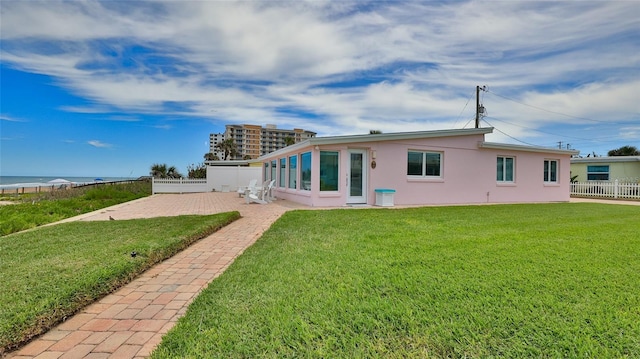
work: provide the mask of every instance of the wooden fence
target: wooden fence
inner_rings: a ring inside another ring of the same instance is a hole
[[[595,181],[589,182],[579,182],[571,183],[571,195],[577,197],[592,197],[603,198],[626,199],[635,199],[640,200],[640,183],[629,183],[616,180],[613,182],[599,182]]]

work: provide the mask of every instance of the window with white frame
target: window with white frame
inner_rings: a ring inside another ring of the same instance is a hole
[[[320,191],[338,191],[339,175],[339,151],[320,151]]]
[[[276,160],[272,160],[271,163],[271,175],[270,180],[276,180],[276,173],[277,169],[276,164]]]
[[[269,170],[269,162],[264,162],[263,179],[264,181],[268,180]]]
[[[312,156],[311,152],[305,152],[300,155],[300,180],[301,184],[300,189],[303,190],[311,190],[311,156]]]
[[[411,176],[432,177],[442,177],[442,153],[437,152],[419,151],[408,151],[407,171],[407,175]]]
[[[515,158],[511,157],[497,156],[497,172],[496,178],[498,182],[514,182],[514,176]]]
[[[289,157],[289,170],[288,187],[294,189],[296,189],[297,171],[297,157],[298,156],[294,155]]]
[[[544,160],[544,182],[547,183],[557,183],[558,181],[557,173],[558,169],[558,161],[556,160]]]
[[[587,180],[592,181],[609,181],[609,165],[591,165],[587,167]]]
[[[286,158],[282,158],[280,159],[279,160],[280,164],[279,171],[279,180],[278,187],[284,188],[286,183]]]

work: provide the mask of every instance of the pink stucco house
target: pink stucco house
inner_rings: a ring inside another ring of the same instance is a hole
[[[570,157],[578,151],[485,142],[485,135],[492,132],[493,128],[445,130],[325,137],[312,138],[260,157],[258,161],[263,163],[263,180],[275,180],[274,197],[319,207],[367,204],[389,205],[389,197],[394,205],[462,204],[484,203],[547,202],[569,201],[570,192]]]

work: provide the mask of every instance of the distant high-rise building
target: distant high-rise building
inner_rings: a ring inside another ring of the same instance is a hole
[[[264,128],[258,125],[242,124],[244,125],[226,125],[225,134],[210,134],[210,146],[211,152],[216,154],[222,160],[225,155],[216,149],[215,145],[225,139],[232,138],[237,146],[238,153],[236,157],[227,159],[231,160],[253,159],[285,147],[290,144],[297,143],[316,136],[317,133],[300,129],[287,130],[283,129],[277,129],[276,125],[268,124]]]
[[[216,133],[218,134],[211,133],[209,136],[209,152],[212,153],[220,159],[224,159],[224,152],[219,150],[216,146],[220,143],[225,139],[224,133]]]

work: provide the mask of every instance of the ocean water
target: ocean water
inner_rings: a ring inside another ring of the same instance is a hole
[[[58,179],[63,179],[75,183],[91,183],[96,182],[96,178],[106,182],[111,181],[116,181],[136,179],[137,178],[117,177],[76,177],[54,176],[0,176],[0,186],[5,188],[10,187],[16,187],[28,185],[46,185],[50,181]]]

